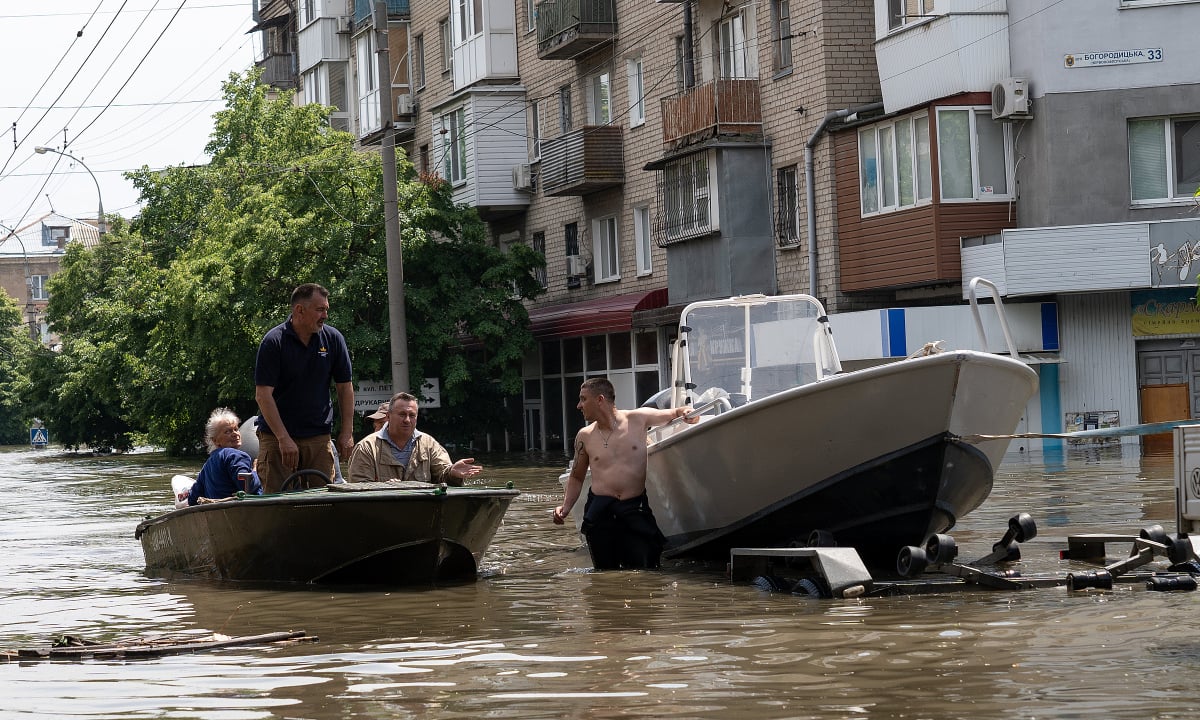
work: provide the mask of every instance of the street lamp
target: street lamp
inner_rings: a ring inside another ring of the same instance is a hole
[[[33,151],[38,154],[44,154],[48,152],[54,153],[72,159],[85,169],[91,176],[96,186],[98,195],[99,207],[97,222],[98,234],[102,237],[106,232],[106,227],[104,217],[102,198],[98,181],[95,175],[85,163],[70,153],[53,148],[42,146],[36,146]]]

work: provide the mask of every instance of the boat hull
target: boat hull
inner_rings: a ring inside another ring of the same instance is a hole
[[[430,489],[424,490],[390,489],[343,491],[324,489],[272,496],[245,498],[188,507],[140,523],[134,535],[142,542],[148,575],[184,575],[216,580],[269,583],[340,585],[405,585],[468,581],[474,579],[481,559],[517,491],[467,488]]]
[[[731,547],[796,545],[806,543],[814,530],[830,531],[839,545],[853,546],[876,564],[893,563],[900,546],[922,544],[930,534],[947,530],[963,515],[979,506],[990,493],[995,469],[1007,448],[1007,439],[970,443],[959,438],[976,434],[1003,435],[1013,432],[1037,386],[1036,374],[1020,361],[984,353],[961,351],[902,361],[836,376],[821,382],[805,385],[726,411],[654,443],[649,449],[647,493],[668,543],[667,556],[727,557]]]

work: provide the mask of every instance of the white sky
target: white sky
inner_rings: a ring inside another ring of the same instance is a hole
[[[5,62],[0,91],[0,222],[10,227],[25,224],[52,210],[73,218],[94,219],[98,211],[97,181],[106,214],[137,215],[137,193],[121,172],[146,165],[153,169],[180,164],[201,164],[208,160],[203,151],[212,129],[212,113],[222,108],[220,84],[233,71],[243,72],[252,65],[259,33],[245,34],[251,25],[252,0],[58,0],[51,2],[0,0],[0,44]],[[80,159],[97,179],[69,158],[50,153],[35,155],[33,147],[40,145],[63,149],[65,128],[68,152]]]

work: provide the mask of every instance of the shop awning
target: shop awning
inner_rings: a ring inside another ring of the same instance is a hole
[[[614,332],[629,332],[632,327],[632,314],[636,311],[648,310],[667,306],[668,292],[666,287],[650,291],[603,297],[586,301],[532,309],[529,313],[531,331],[536,339],[543,340],[566,338]]]

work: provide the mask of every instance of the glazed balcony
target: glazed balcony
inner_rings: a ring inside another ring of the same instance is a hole
[[[613,125],[585,126],[554,139],[542,141],[539,177],[543,193],[549,196],[581,196],[600,190],[620,186],[624,181],[622,135],[621,127]]]
[[[355,0],[354,6],[355,10],[354,19],[356,27],[361,26],[365,23],[369,24],[372,17],[375,0]],[[386,0],[388,17],[394,17],[400,16],[407,17],[410,13],[409,0]]]
[[[543,59],[569,59],[613,39],[617,31],[617,20],[614,0],[544,0],[536,5],[536,21],[538,41],[538,58]]]
[[[762,119],[759,83],[757,79],[722,79],[700,85],[680,94],[664,98],[661,102],[664,144],[674,148],[721,135],[762,134]]]

